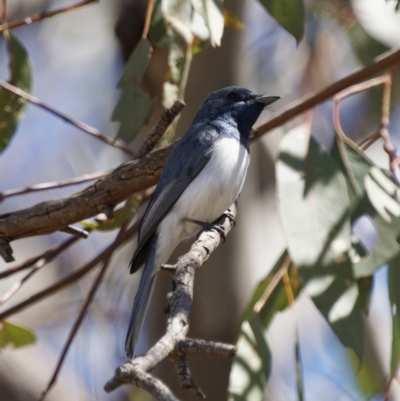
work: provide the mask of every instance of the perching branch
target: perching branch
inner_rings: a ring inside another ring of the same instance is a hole
[[[141,191],[157,183],[160,173],[173,145],[160,149],[141,159],[124,163],[106,177],[96,182],[84,190],[62,199],[44,202],[30,208],[0,216],[0,253],[6,260],[10,260],[11,250],[8,243],[19,238],[48,233],[61,229],[73,223],[93,216],[99,213],[104,206],[114,205],[124,200],[133,193]],[[260,135],[286,122],[319,103],[331,97],[342,90],[400,63],[400,49],[396,48],[380,56],[370,65],[360,69],[339,81],[318,92],[311,94],[288,106],[281,111],[272,116],[270,120],[258,128],[258,135],[252,139],[257,139]]]
[[[177,368],[182,384],[203,398],[203,393],[193,382],[185,359],[187,354],[207,354],[225,357],[233,356],[236,350],[234,346],[197,340],[191,340],[186,338],[190,322],[190,313],[192,305],[194,280],[196,271],[209,258],[212,253],[222,242],[221,236],[216,230],[208,230],[202,232],[188,253],[178,259],[173,277],[173,289],[169,297],[169,315],[167,322],[166,332],[148,352],[142,356],[135,357],[131,360],[126,362],[117,369],[114,376],[105,386],[105,392],[111,392],[123,384],[131,383],[147,391],[160,401],[178,401],[172,393],[162,382],[149,373],[154,367],[167,358],[178,359]],[[223,216],[216,222],[223,227],[226,235],[234,225],[230,218]],[[236,214],[236,205],[232,205],[230,212],[235,218]]]

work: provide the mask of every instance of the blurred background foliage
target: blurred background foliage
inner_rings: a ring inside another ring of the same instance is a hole
[[[331,100],[266,135],[251,146],[252,159],[246,183],[240,198],[238,224],[226,242],[197,274],[190,336],[239,344],[236,360],[191,358],[190,365],[195,379],[211,401],[231,400],[383,400],[389,379],[397,375],[400,341],[398,314],[399,292],[399,204],[393,197],[398,189],[396,178],[387,173],[388,162],[379,140],[364,153],[351,142],[335,140]],[[184,132],[200,104],[210,92],[227,85],[242,85],[256,92],[282,96],[278,108],[331,83],[390,48],[400,45],[400,15],[397,0],[191,0],[155,0],[148,38],[142,38],[147,6],[147,0],[102,1],[87,7],[10,30],[0,38],[0,76],[70,116],[95,127],[108,136],[130,143],[135,150],[163,109],[182,97],[188,105],[158,145],[165,145]],[[0,191],[47,181],[54,181],[115,167],[129,158],[122,152],[84,134],[0,88]],[[115,253],[105,279],[75,339],[54,389],[49,394],[47,400],[151,400],[146,393],[129,386],[107,395],[102,386],[125,357],[123,344],[138,277],[128,275],[127,266],[136,243],[130,243]],[[2,401],[36,400],[48,382],[69,331],[94,277],[92,273],[77,283],[18,314],[0,327],[0,393]],[[86,241],[79,241],[27,282],[3,309],[21,301],[90,260],[116,236],[115,228],[137,208],[141,198],[131,197],[115,226],[91,225],[94,231]],[[380,127],[382,88],[377,87],[342,100],[340,116],[344,132],[356,143],[374,133]],[[159,279],[140,343],[144,352],[165,330],[164,304],[170,277],[166,274]],[[8,0],[7,21],[71,5],[71,0]],[[38,255],[69,236],[59,233],[19,240],[12,244],[17,262]],[[75,192],[76,188],[62,188],[3,200],[1,214]],[[390,110],[390,133],[394,144],[398,144],[400,127],[399,73],[394,74]],[[196,399],[191,393],[181,390],[173,367],[167,360],[155,372],[182,400]],[[25,273],[0,280],[1,295]],[[400,385],[394,379],[387,399],[400,400]],[[173,255],[172,261],[188,248],[184,243]],[[314,202],[311,206],[304,193],[311,194]],[[354,190],[354,180],[361,192]]]

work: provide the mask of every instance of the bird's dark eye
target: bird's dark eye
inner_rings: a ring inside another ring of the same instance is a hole
[[[227,99],[234,100],[234,101],[239,99],[239,95],[235,92],[229,92],[227,95]]]

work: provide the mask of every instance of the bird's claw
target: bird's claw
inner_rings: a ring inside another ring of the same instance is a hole
[[[214,230],[219,233],[223,241],[223,243],[225,243],[226,237],[225,233],[224,228],[223,226],[211,223],[208,223],[193,219],[187,218],[185,218],[185,221],[202,226],[205,229],[210,230]]]
[[[226,240],[226,236],[225,231],[223,226],[214,224],[215,225],[211,225],[210,229],[213,230],[214,230],[218,233],[219,233],[224,244]]]
[[[223,216],[229,219],[233,226],[234,227],[236,227],[236,222],[235,218],[231,212],[229,208],[228,210],[223,213],[222,216]]]

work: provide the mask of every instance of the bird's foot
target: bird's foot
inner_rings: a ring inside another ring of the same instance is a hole
[[[227,210],[221,215],[224,216],[229,219],[233,226],[234,227],[236,226],[236,222],[235,218],[231,212],[231,210],[229,209]]]
[[[208,223],[193,219],[189,218],[185,218],[184,220],[191,223],[199,225],[208,230],[214,230],[219,233],[223,241],[224,244],[226,239],[225,231],[223,226],[211,223]]]

